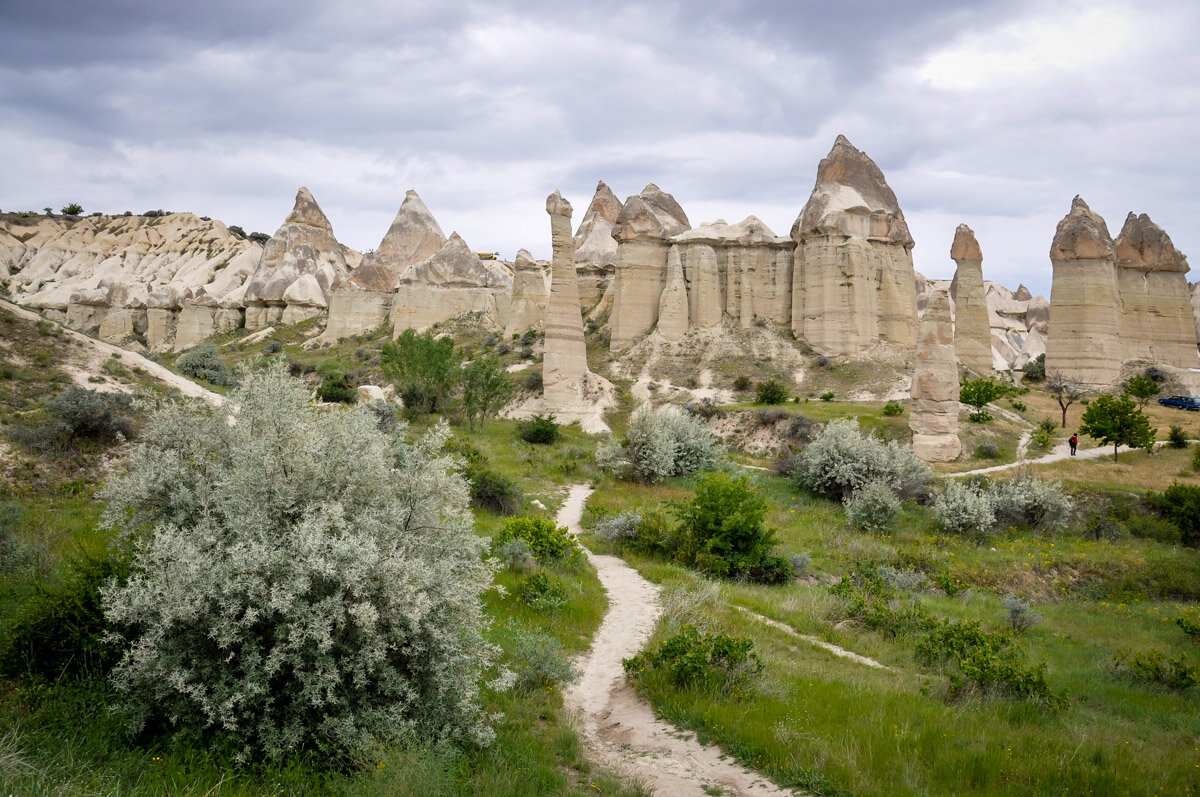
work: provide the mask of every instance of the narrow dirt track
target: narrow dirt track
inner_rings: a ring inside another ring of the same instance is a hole
[[[608,594],[609,608],[590,650],[577,663],[582,675],[565,693],[566,704],[581,715],[583,735],[594,758],[603,765],[629,775],[663,795],[702,795],[718,793],[757,796],[792,795],[726,757],[718,748],[699,744],[691,735],[655,718],[652,711],[625,682],[622,661],[636,654],[647,642],[662,612],[658,586],[646,580],[619,558],[586,552]],[[585,485],[574,485],[557,516],[557,522],[578,535],[580,517],[591,488]]]

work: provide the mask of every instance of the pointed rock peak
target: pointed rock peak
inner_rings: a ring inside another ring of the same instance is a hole
[[[1013,299],[1020,301],[1030,301],[1033,297],[1029,289],[1022,283],[1021,283],[1013,294]]]
[[[1176,249],[1167,233],[1150,219],[1147,214],[1137,215],[1131,212],[1126,218],[1124,226],[1114,242],[1116,247],[1118,264],[1125,268],[1132,268],[1147,271],[1164,271],[1187,272],[1189,269],[1185,255]]]
[[[982,260],[982,255],[980,247],[974,234],[970,227],[965,224],[961,224],[957,226],[950,253],[950,257],[957,262],[961,260]]]
[[[648,183],[643,189],[641,193],[644,195],[647,194],[661,192],[661,190],[656,184],[652,183]]]
[[[605,182],[599,181],[595,193],[584,215],[585,223],[596,217],[601,218],[611,224],[615,222],[621,211],[623,205]]]
[[[523,248],[517,251],[514,263],[514,267],[516,271],[541,271],[541,267],[533,257],[530,252]]]
[[[555,215],[564,216],[569,219],[573,213],[573,209],[569,201],[564,198],[559,191],[556,190],[546,198],[546,209],[547,213],[553,216]]]
[[[828,155],[818,166],[817,183],[835,183],[854,189],[872,210],[880,209],[899,213],[898,203],[881,170],[863,151],[857,149],[843,136],[839,135]]]
[[[401,265],[409,265],[425,258],[438,250],[447,240],[437,221],[414,190],[409,189],[392,223],[376,251],[377,256]]]
[[[846,138],[844,134],[838,134],[833,145],[833,149],[840,147],[847,147],[853,149],[854,148],[850,141]]]
[[[301,187],[297,192],[293,209],[285,220],[284,224],[302,224],[326,230],[332,232],[332,226],[309,190],[305,187]]]
[[[672,196],[651,183],[639,194],[628,198],[613,226],[613,237],[619,240],[664,240],[689,229],[691,226],[682,208]]]
[[[812,236],[832,233],[846,234],[862,228],[861,224],[847,222],[850,217],[872,216],[869,237],[876,241],[911,247],[913,242],[895,195],[878,166],[863,152],[857,149],[843,136],[839,135],[829,153],[818,165],[816,182],[809,198],[792,228],[791,237],[798,242]]]
[[[469,252],[469,248],[466,243],[456,231],[453,230],[447,242],[447,246],[451,246],[459,248],[466,248]]]
[[[1051,248],[1050,256],[1052,260],[1091,259],[1115,259],[1115,246],[1103,218],[1091,210],[1085,201],[1078,194],[1072,201],[1071,210],[1058,224]]]

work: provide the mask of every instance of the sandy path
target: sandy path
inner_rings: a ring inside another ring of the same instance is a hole
[[[962,472],[943,474],[947,477],[954,478],[978,474],[984,474],[1012,469],[1028,465],[1048,463],[1070,459],[1069,444],[1063,443],[1056,446],[1048,453],[1040,457],[1029,459],[1020,459],[1014,462]],[[1101,446],[1091,449],[1078,449],[1076,459],[1093,459],[1113,455],[1113,448],[1109,446]],[[1119,450],[1125,452],[1132,450],[1122,445]],[[1164,441],[1157,441],[1156,446],[1164,445]]]
[[[603,765],[628,774],[663,795],[703,795],[721,792],[739,795],[791,795],[726,757],[717,747],[699,745],[691,735],[655,718],[649,706],[640,701],[625,681],[622,660],[636,654],[647,642],[662,612],[658,587],[640,576],[620,558],[586,552],[608,594],[609,609],[593,641],[592,649],[577,662],[582,674],[579,680],[565,691],[566,703],[581,715],[584,738],[594,757]],[[591,488],[585,485],[574,485],[557,516],[557,523],[578,534],[580,517]]]
[[[115,355],[125,364],[139,367],[156,379],[178,389],[182,395],[194,398],[199,398],[215,406],[222,403],[223,397],[172,371],[134,352],[94,339],[60,324],[62,334],[89,347],[96,356],[93,362],[88,368],[95,366],[94,373],[99,373],[99,368],[105,359]],[[0,300],[0,306],[17,317],[35,322],[44,320],[42,316],[6,301]],[[86,382],[87,373],[83,373],[83,379],[80,383],[85,387],[97,387]]]

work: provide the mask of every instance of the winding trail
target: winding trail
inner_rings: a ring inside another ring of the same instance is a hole
[[[971,475],[992,473],[1022,467],[1028,465],[1050,463],[1070,459],[1069,444],[1061,443],[1053,448],[1050,452],[1040,457],[1029,459],[1019,459],[1011,463],[975,469],[967,471],[942,474],[949,478],[957,478]],[[1090,449],[1079,448],[1075,459],[1094,459],[1106,456],[1112,456],[1114,450],[1111,446],[1105,445]],[[1120,451],[1131,451],[1127,446],[1121,446]],[[1166,441],[1157,441],[1155,446],[1162,446]]]
[[[636,654],[647,642],[662,612],[658,586],[645,579],[618,557],[590,553],[584,549],[608,594],[609,608],[589,650],[577,661],[582,677],[565,691],[566,704],[581,715],[583,736],[594,758],[607,767],[625,773],[663,795],[679,796],[730,793],[755,797],[791,794],[725,756],[717,747],[701,745],[693,736],[655,718],[650,707],[639,699],[625,681],[622,660]],[[556,522],[578,535],[583,506],[592,489],[586,485],[573,485],[557,516]]]

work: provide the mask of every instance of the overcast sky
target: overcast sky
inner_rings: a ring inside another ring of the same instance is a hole
[[[817,164],[841,132],[881,166],[911,226],[917,270],[931,277],[951,277],[950,242],[960,221],[973,227],[984,252],[984,277],[1050,295],[1049,245],[1057,222],[1080,193],[1117,234],[1128,211],[1149,213],[1185,253],[1200,253],[1200,4],[1194,0],[1125,2],[729,0],[645,3],[421,0],[208,2],[0,0],[0,209],[18,210],[80,202],[87,211],[186,210],[270,234],[280,225],[300,185],[310,188],[343,243],[360,250],[375,249],[409,188],[416,189],[446,232],[457,230],[472,247],[512,258],[520,246],[548,259],[551,239],[544,197],[557,188],[573,202],[577,225],[599,179],[624,199],[652,181],[676,197],[694,224],[755,214],[784,236],[812,191]]]

